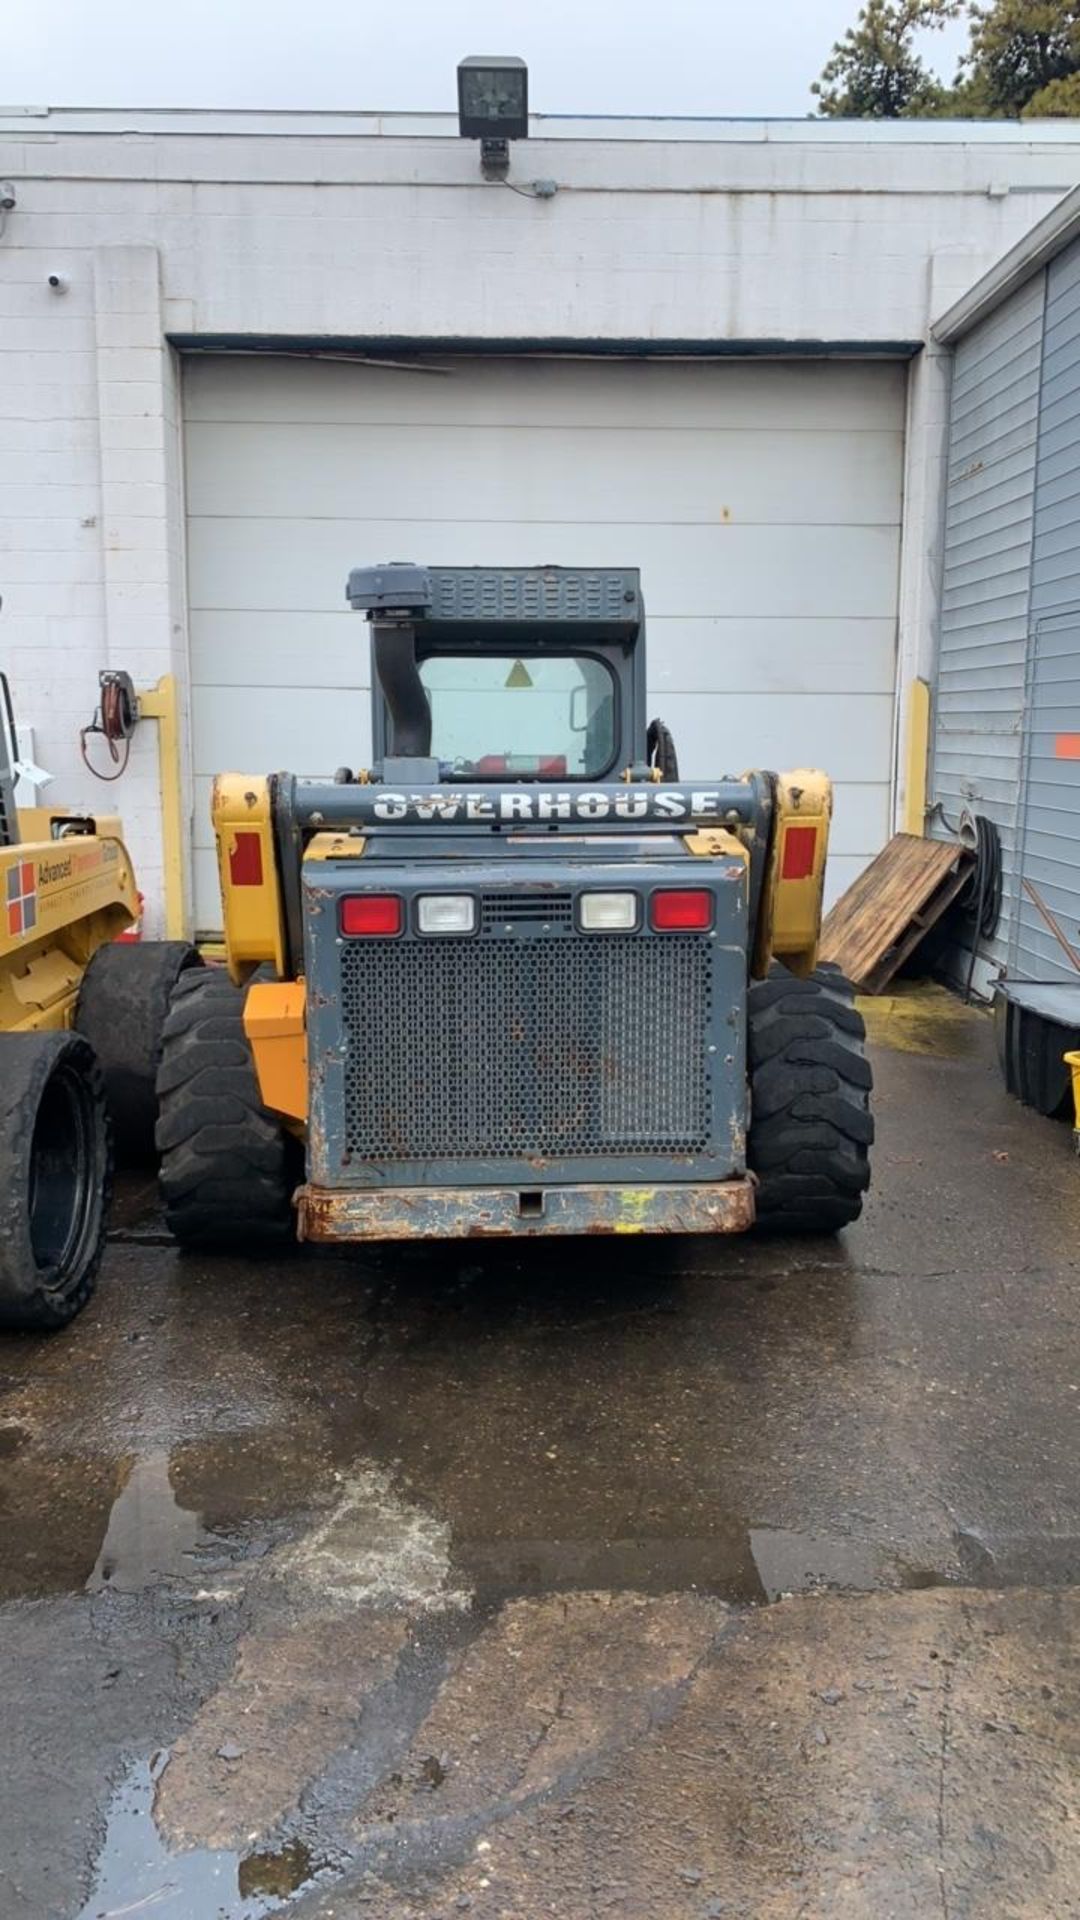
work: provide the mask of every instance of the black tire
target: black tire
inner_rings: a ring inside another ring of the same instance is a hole
[[[854,1004],[854,989],[835,966],[821,965],[809,978],[799,979],[777,965],[763,981],[751,983],[748,1004],[748,1046],[751,1099],[748,1162],[757,1177],[757,1222],[762,1231],[789,1233],[834,1233],[858,1218],[870,1177],[869,1151],[875,1132],[870,1106],[872,1074],[865,1052],[865,1026]]]
[[[153,1155],[157,1104],[155,1086],[161,1052],[163,1031],[174,984],[185,971],[203,966],[197,949],[181,941],[137,943],[109,943],[97,949],[90,959],[81,984],[75,1014],[75,1028],[91,1043],[103,1072],[118,1157],[129,1160],[148,1159]]]
[[[161,1158],[160,1185],[168,1226],[181,1246],[192,1249],[244,1250],[282,1245],[296,1236],[292,1194],[298,1172],[299,1148],[277,1117],[262,1106],[250,1046],[243,1028],[244,990],[234,986],[223,970],[209,968],[181,974],[173,989],[157,1083],[159,1112],[156,1137]]]
[[[71,1032],[0,1035],[0,1325],[50,1331],[66,1325],[90,1299],[104,1247],[112,1180],[111,1132],[103,1077],[88,1042]]]

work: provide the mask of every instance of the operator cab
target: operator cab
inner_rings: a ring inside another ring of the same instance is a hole
[[[464,644],[461,652],[418,650],[418,669],[432,714],[432,755],[439,761],[439,780],[603,780],[616,775],[618,682],[614,664],[600,652],[522,646],[516,649]]]
[[[530,569],[426,568],[401,563],[352,571],[346,593],[351,606],[366,613],[372,628],[373,743],[376,764],[417,762],[413,775],[439,782],[611,782],[634,766],[643,774],[660,735],[645,720],[644,611],[638,569]],[[664,778],[678,777],[672,754],[662,768]]]

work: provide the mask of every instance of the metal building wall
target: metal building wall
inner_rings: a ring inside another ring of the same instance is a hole
[[[982,946],[976,983],[1008,959],[1008,909],[1018,887],[1016,867],[1017,810],[1028,640],[1036,460],[1046,278],[1040,273],[958,343],[951,392],[942,601],[929,794],[954,825],[964,808],[992,819],[1001,833],[1006,907],[996,939]],[[930,833],[944,832],[940,814],[931,820]],[[965,959],[959,949],[950,956],[958,971]]]
[[[1047,271],[1042,377],[1035,488],[1026,697],[1023,710],[1018,827],[1021,870],[1075,945],[1080,933],[1080,510],[1080,243],[1075,243],[1053,261]],[[1022,887],[1006,900],[1010,923],[1009,964],[1012,972],[1034,979],[1076,979],[1071,963]]]

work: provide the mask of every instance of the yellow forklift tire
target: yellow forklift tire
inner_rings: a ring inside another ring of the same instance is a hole
[[[275,1115],[262,1106],[252,1054],[243,1025],[244,990],[233,985],[222,969],[182,972],[173,989],[157,1083],[159,1113],[156,1138],[160,1156],[160,1187],[168,1226],[181,1246],[192,1249],[245,1251],[283,1245],[296,1237],[291,1195],[299,1179],[300,1148]]]
[[[92,1293],[103,1250],[112,1180],[111,1134],[103,1077],[88,1041],[69,1031],[0,1035],[0,1326],[46,1331],[63,1327],[84,1306]]]
[[[835,1233],[858,1218],[870,1177],[869,1151],[875,1131],[870,1108],[872,1073],[865,1052],[865,1025],[854,1003],[854,990],[838,968],[824,963],[807,978],[797,978],[778,965],[749,989],[747,1035],[751,1101],[748,1161],[757,1179],[757,1228],[770,1233]]]
[[[113,942],[101,947],[92,955],[81,981],[74,1024],[94,1049],[103,1074],[112,1119],[117,1157],[126,1162],[153,1158],[157,1103],[155,1085],[161,1054],[163,1032],[173,988],[183,973],[203,965],[197,949],[181,941],[133,943]]]

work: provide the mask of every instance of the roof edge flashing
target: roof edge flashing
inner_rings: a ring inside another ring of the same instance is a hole
[[[1080,186],[1067,192],[1052,210],[1033,227],[932,324],[931,336],[940,345],[952,345],[986,317],[1010,295],[1032,278],[1080,234]]]
[[[1033,152],[1080,146],[1078,123],[1068,120],[864,120],[780,114],[715,115],[636,112],[601,113],[582,110],[556,113],[530,112],[530,137],[566,140],[689,141],[837,146],[1014,147]],[[120,136],[135,133],[164,137],[193,134],[336,138],[460,138],[456,112],[433,109],[316,107],[228,107],[173,104],[110,106],[24,102],[0,103],[0,129],[25,136],[39,132]]]

